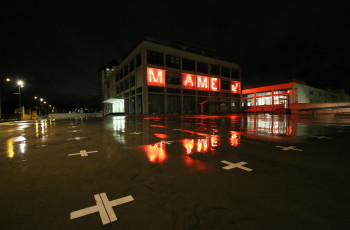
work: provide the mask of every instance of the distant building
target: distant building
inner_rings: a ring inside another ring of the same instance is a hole
[[[100,77],[99,81],[101,100],[104,105],[104,113],[147,114],[185,114],[208,113],[226,113],[239,112],[241,105],[241,81],[240,66],[236,64],[218,58],[214,58],[212,52],[186,44],[167,45],[150,39],[145,39],[134,48],[119,64],[105,66],[99,69]]]
[[[242,91],[243,99],[243,106],[245,111],[257,112],[262,111],[269,111],[284,110],[289,108],[291,104],[312,103],[324,103],[347,102],[349,101],[349,96],[345,92],[345,90],[326,90],[313,87],[307,85],[303,82],[298,80],[292,79],[294,80],[289,81],[252,86],[248,86],[244,87]]]

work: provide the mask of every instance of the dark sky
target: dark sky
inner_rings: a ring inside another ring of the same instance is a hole
[[[281,79],[296,78],[304,81],[310,85],[323,88],[345,88],[350,94],[350,82],[347,78],[350,71],[349,64],[350,1],[253,1],[222,1],[217,0],[206,3],[202,1],[97,1],[93,3],[86,1],[45,1],[14,1],[1,3],[0,10],[1,27],[0,46],[1,57],[0,70],[1,77],[15,74],[22,77],[26,84],[23,90],[26,101],[36,94],[47,99],[50,104],[74,104],[84,106],[93,106],[97,101],[97,84],[98,68],[114,59],[118,61],[145,36],[166,42],[181,41],[215,50],[217,56],[227,58],[241,65],[243,84],[246,85],[273,81]]]

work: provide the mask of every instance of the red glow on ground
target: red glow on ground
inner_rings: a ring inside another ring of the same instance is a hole
[[[168,138],[168,135],[159,133],[154,133],[154,134],[157,138],[164,139]]]
[[[154,144],[143,146],[144,151],[145,151],[148,158],[150,162],[155,163],[160,163],[164,162],[167,156],[166,154],[165,147],[165,143],[156,143]]]
[[[166,126],[160,125],[148,125],[152,127],[166,128]]]
[[[234,131],[230,131],[231,135],[230,139],[229,139],[230,141],[230,145],[233,146],[237,146],[241,143],[240,142],[241,137],[240,132]]]
[[[183,141],[183,145],[186,149],[186,154],[191,154],[194,147],[194,139],[184,139]]]

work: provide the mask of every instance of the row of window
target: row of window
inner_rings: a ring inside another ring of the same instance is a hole
[[[216,92],[202,91],[197,91],[197,95],[202,96],[216,96],[229,97],[234,96],[232,97],[237,97],[237,94],[225,93]],[[165,88],[152,86],[148,86],[148,92],[155,93],[163,93],[165,92]],[[166,92],[169,94],[181,94],[181,89],[167,88],[166,87]],[[183,89],[183,94],[186,95],[196,95],[196,91],[195,90]]]
[[[239,79],[239,70],[235,69],[231,69],[227,67],[211,64],[206,63],[185,58],[182,58],[182,63],[180,57],[175,56],[171,55],[165,55],[165,59],[166,67],[168,67],[185,70],[186,71],[191,71],[205,74],[209,74],[218,76],[229,77]],[[164,66],[164,55],[163,53],[147,50],[147,63],[153,65]]]
[[[133,71],[138,67],[141,66],[141,53],[140,53],[135,56],[135,57],[130,60],[128,64],[125,64],[116,74],[116,81],[118,81],[126,76]]]

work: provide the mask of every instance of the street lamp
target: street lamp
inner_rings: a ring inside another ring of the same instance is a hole
[[[21,104],[21,88],[25,87],[24,86],[24,82],[22,80],[18,80],[17,85],[18,85],[19,103],[18,116],[18,120],[21,120],[21,115],[22,111]]]

